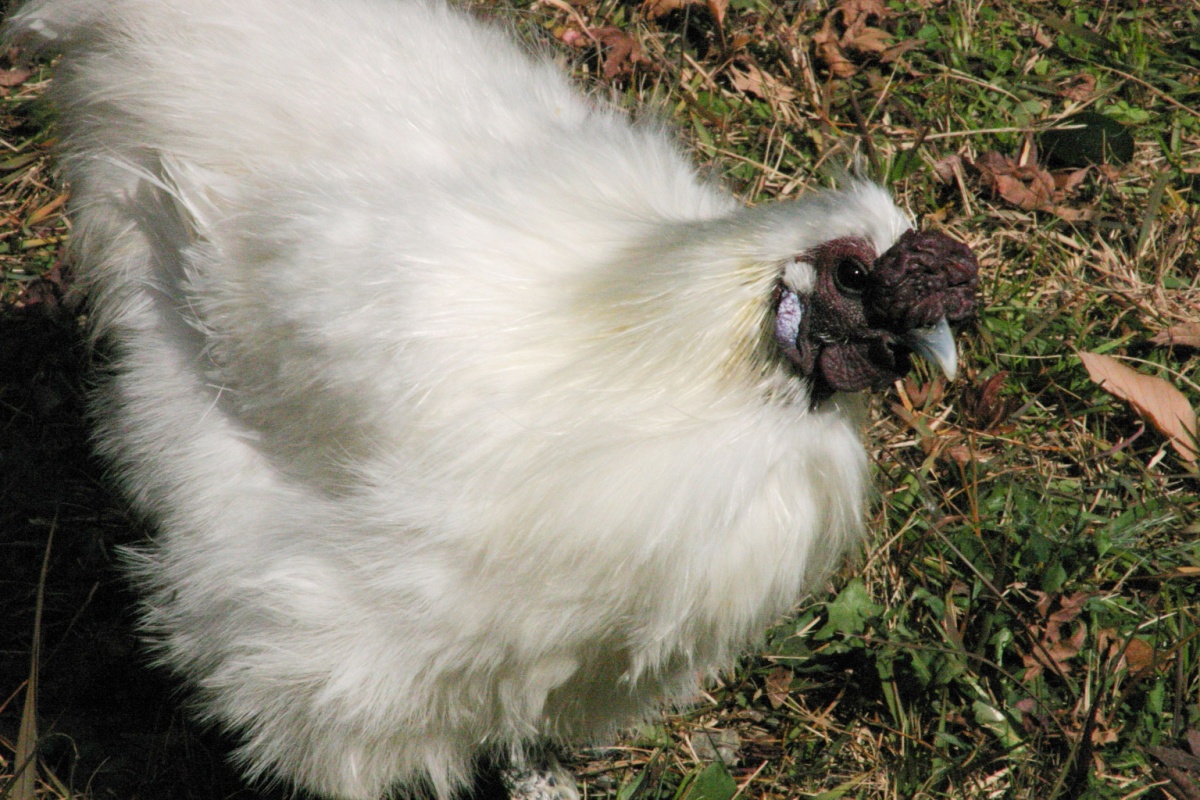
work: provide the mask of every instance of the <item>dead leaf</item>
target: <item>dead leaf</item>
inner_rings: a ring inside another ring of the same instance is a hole
[[[872,26],[870,22],[885,19],[891,14],[881,0],[839,0],[836,6],[826,15],[820,31],[812,36],[818,55],[835,77],[849,77],[856,73],[858,68],[850,56],[872,56],[885,61],[894,60],[913,47],[906,42],[898,44],[894,43],[892,34],[881,28]]]
[[[1150,340],[1155,344],[1169,347],[1180,346],[1200,349],[1200,323],[1185,323],[1178,325],[1172,326],[1154,335]]]
[[[723,30],[723,24],[729,0],[646,0],[643,4],[643,10],[648,18],[657,20],[672,13],[693,5],[704,7],[709,11],[718,29]]]
[[[13,69],[0,70],[0,87],[15,87],[25,82],[32,74],[32,70],[24,68],[17,68]]]
[[[1088,600],[1095,595],[1081,591],[1059,598],[1060,608],[1048,616],[1048,621],[1053,625],[1061,626],[1074,621],[1080,616]]]
[[[1197,425],[1196,415],[1185,396],[1179,390],[1162,378],[1137,372],[1111,357],[1096,353],[1078,352],[1092,380],[1113,395],[1127,402],[1158,431],[1165,436],[1181,457],[1189,463],[1195,463],[1198,455],[1196,447]]]
[[[1155,651],[1152,645],[1139,638],[1134,638],[1129,641],[1125,651],[1126,663],[1131,674],[1135,676],[1143,676],[1151,674],[1156,668],[1158,664]]]
[[[1056,204],[1047,207],[1043,210],[1053,213],[1061,219],[1070,222],[1075,222],[1089,220],[1094,217],[1094,211],[1090,209],[1080,209]]]
[[[1061,628],[1057,626],[1048,626],[1044,633],[1040,647],[1036,647],[1021,657],[1026,670],[1022,677],[1023,682],[1029,682],[1042,673],[1046,667],[1054,666],[1062,675],[1070,674],[1072,668],[1068,662],[1081,652],[1086,641],[1086,627],[1081,623],[1075,626],[1071,636],[1066,639],[1061,639]]]
[[[1058,176],[1037,164],[1037,151],[1030,139],[1023,148],[1020,160],[993,151],[985,153],[970,165],[980,174],[981,182],[1008,203],[1028,211],[1048,211],[1070,222],[1090,218],[1091,210],[1073,208],[1061,204],[1086,176],[1088,170],[1076,170]]]
[[[725,16],[728,6],[729,0],[707,0],[706,4],[717,25],[718,29],[723,31],[723,25]]]
[[[889,17],[891,14],[883,0],[839,0],[836,9],[847,16],[847,26],[849,27],[870,19],[881,19]]]
[[[985,464],[992,460],[993,454],[979,448],[972,448],[962,444],[956,444],[946,448],[945,454],[957,464],[961,467],[967,467],[971,462]]]
[[[772,708],[777,709],[786,703],[789,695],[793,678],[793,671],[785,667],[777,667],[766,676],[766,690],[767,698]]]
[[[1088,73],[1080,73],[1059,84],[1058,90],[1060,94],[1068,99],[1078,102],[1087,102],[1095,95],[1096,85],[1096,77]]]
[[[843,53],[839,43],[837,33],[833,30],[832,15],[826,18],[825,24],[820,31],[813,36],[813,41],[816,46],[818,55],[828,68],[834,77],[846,78],[854,75],[857,71],[857,67]]]
[[[1035,609],[1041,616],[1048,617],[1050,612],[1050,608],[1053,602],[1055,596],[1049,593],[1038,591],[1033,592],[1038,598]]]
[[[732,84],[739,91],[757,96],[761,99],[787,102],[794,100],[797,96],[796,90],[782,82],[771,74],[762,72],[755,64],[747,64],[739,65],[735,64],[730,66],[729,70]]]
[[[673,12],[684,8],[690,5],[706,5],[702,0],[646,0],[643,4],[643,10],[647,17],[651,19],[658,19]]]
[[[891,45],[892,35],[886,31],[876,27],[864,26],[853,36],[844,36],[841,42],[846,49],[863,53],[873,53],[878,54],[887,51]]]
[[[1061,195],[1072,191],[1080,185],[1090,171],[1090,167],[1085,167],[1071,171],[1057,171],[1052,174],[1056,193]]]
[[[940,159],[934,163],[933,168],[935,174],[939,181],[946,184],[954,184],[957,179],[957,175],[961,173],[963,162],[961,155],[954,154]]]
[[[1077,655],[1081,652],[1086,641],[1086,628],[1082,623],[1075,626],[1069,639],[1061,639],[1050,648],[1050,656],[1061,663]]]
[[[1003,392],[1009,372],[1001,370],[977,387],[972,387],[965,393],[963,409],[965,417],[971,426],[980,431],[993,431],[1014,411],[1015,403],[1002,397]]]
[[[1050,203],[1054,192],[1053,181],[1048,172],[1033,169],[1023,180],[1012,175],[996,175],[993,180],[997,193],[1008,202],[1025,210],[1033,211],[1044,207]]]
[[[927,382],[918,383],[911,373],[901,381],[902,399],[908,398],[910,408],[929,409],[941,402],[944,398],[946,389],[946,383],[943,377],[939,374]]]
[[[600,45],[603,50],[602,72],[605,78],[610,79],[633,73],[637,65],[648,61],[644,55],[641,46],[633,36],[617,27],[608,26],[604,27],[587,29],[583,31],[567,30],[560,37],[565,44],[580,48],[595,44]]]
[[[1085,592],[1076,592],[1068,596],[1053,595],[1049,593],[1035,592],[1039,599],[1035,607],[1044,622],[1031,624],[1030,628],[1038,637],[1039,646],[1032,648],[1030,652],[1022,655],[1025,671],[1021,680],[1028,682],[1041,675],[1049,666],[1064,675],[1070,673],[1071,668],[1068,662],[1082,651],[1087,637],[1087,631],[1083,622],[1078,620],[1092,594]],[[1059,607],[1051,613],[1050,609],[1056,599]],[[1064,631],[1070,631],[1069,637],[1064,638]]]

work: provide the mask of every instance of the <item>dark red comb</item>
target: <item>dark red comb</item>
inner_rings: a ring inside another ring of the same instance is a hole
[[[876,323],[893,330],[907,330],[931,326],[943,318],[951,322],[961,321],[973,315],[976,305],[978,264],[971,248],[941,233],[910,230],[902,235],[891,248],[877,258],[872,269],[873,284],[865,298],[867,313]]]

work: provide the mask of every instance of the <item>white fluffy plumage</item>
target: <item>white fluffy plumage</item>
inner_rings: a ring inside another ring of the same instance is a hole
[[[680,701],[828,574],[860,536],[867,470],[849,395],[812,404],[809,384],[778,354],[771,325],[775,287],[807,288],[814,270],[797,257],[831,238],[858,237],[883,253],[911,224],[880,188],[867,184],[751,210],[699,175],[661,128],[637,124],[585,97],[546,60],[529,54],[504,31],[433,0],[32,0],[9,20],[8,38],[64,53],[52,97],[60,112],[62,166],[73,189],[73,253],[96,333],[109,345],[111,372],[99,402],[99,445],[115,461],[130,499],[160,530],[135,567],[162,660],[194,686],[202,714],[243,737],[240,756],[250,776],[279,776],[331,797],[373,800],[398,787],[429,786],[444,798],[464,785],[480,753],[518,753],[545,740],[596,741],[664,702]]]

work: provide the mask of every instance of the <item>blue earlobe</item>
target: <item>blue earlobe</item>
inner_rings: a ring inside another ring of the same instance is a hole
[[[801,357],[797,347],[797,340],[805,311],[805,307],[797,293],[788,289],[784,289],[780,296],[776,310],[775,331],[776,340],[785,353],[796,363],[800,363]]]

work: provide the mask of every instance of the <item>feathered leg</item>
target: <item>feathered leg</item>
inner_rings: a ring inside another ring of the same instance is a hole
[[[550,752],[543,752],[518,762],[511,763],[500,771],[501,782],[510,800],[579,800],[579,794],[574,778],[568,770],[561,765],[556,757]]]

